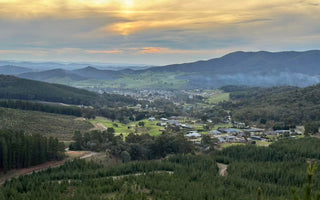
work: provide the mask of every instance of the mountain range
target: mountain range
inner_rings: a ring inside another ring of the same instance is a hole
[[[274,86],[287,85],[303,87],[320,83],[320,50],[310,50],[312,51],[298,52],[291,51],[283,52],[268,52],[264,51],[254,52],[245,52],[239,51],[228,54],[222,57],[204,61],[199,61],[191,63],[178,64],[158,67],[153,67],[140,70],[125,69],[119,70],[108,70],[98,69],[94,67],[87,67],[73,70],[59,69],[48,70],[39,72],[35,72],[30,69],[25,68],[12,70],[9,66],[0,67],[0,73],[6,72],[5,68],[7,68],[7,72],[20,77],[29,79],[53,82],[62,78],[75,82],[95,80],[122,81],[120,80],[129,77],[134,80],[143,77],[142,75],[149,73],[153,75],[159,74],[159,78],[164,75],[174,75],[175,80],[183,80],[187,82],[181,88],[215,88],[227,85],[269,86]]]

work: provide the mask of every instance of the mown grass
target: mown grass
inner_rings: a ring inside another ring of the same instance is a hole
[[[0,129],[11,129],[19,131],[23,131],[27,133],[37,133],[42,134],[46,136],[52,136],[57,138],[62,141],[68,141],[72,138],[74,131],[78,130],[83,131],[87,131],[94,126],[88,121],[71,116],[54,114],[34,111],[25,111],[14,109],[0,108]]]

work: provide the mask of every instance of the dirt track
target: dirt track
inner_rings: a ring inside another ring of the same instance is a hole
[[[217,165],[219,169],[219,175],[222,176],[228,176],[228,172],[227,171],[228,165],[220,163],[217,163]]]
[[[66,154],[69,157],[61,161],[52,161],[48,162],[38,165],[27,168],[22,169],[14,170],[9,171],[7,174],[0,174],[0,186],[3,185],[6,180],[9,180],[13,178],[30,174],[34,172],[36,172],[50,168],[58,167],[64,164],[66,161],[71,160],[77,158],[84,159],[89,158],[97,154],[98,153],[93,152],[73,151],[67,151]]]
[[[93,130],[94,129],[102,130],[103,131],[108,129],[106,126],[101,123],[95,123],[93,124],[94,126]]]

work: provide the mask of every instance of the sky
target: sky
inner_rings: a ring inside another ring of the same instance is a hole
[[[73,62],[95,62],[162,65],[210,59],[235,51],[287,51],[291,50],[300,51],[315,49],[319,49],[320,43],[320,0],[194,0],[35,0],[0,0],[0,60],[50,61]]]

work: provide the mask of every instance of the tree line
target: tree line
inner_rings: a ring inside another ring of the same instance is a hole
[[[137,135],[139,134],[130,133],[125,139],[121,136],[115,136],[113,129],[110,128],[106,131],[94,131],[83,133],[76,131],[73,138],[75,142],[70,144],[70,150],[75,150],[106,151],[107,153],[122,159],[125,163],[134,160],[148,160],[162,158],[170,154],[179,154],[190,153],[194,151],[194,145],[185,138],[183,134],[171,135],[173,134],[163,134],[157,137],[154,137],[147,134]]]
[[[54,160],[61,160],[64,156],[64,144],[59,142],[58,139],[52,138],[53,137],[47,138],[42,136],[38,134],[30,135],[19,132],[7,130],[0,130],[0,171],[6,172],[11,169],[24,168],[43,163],[47,161]]]
[[[82,111],[80,107],[72,106],[61,106],[35,102],[18,100],[0,100],[0,107],[16,109],[25,110],[38,111],[52,113],[58,114],[71,115],[79,117],[82,116]]]

